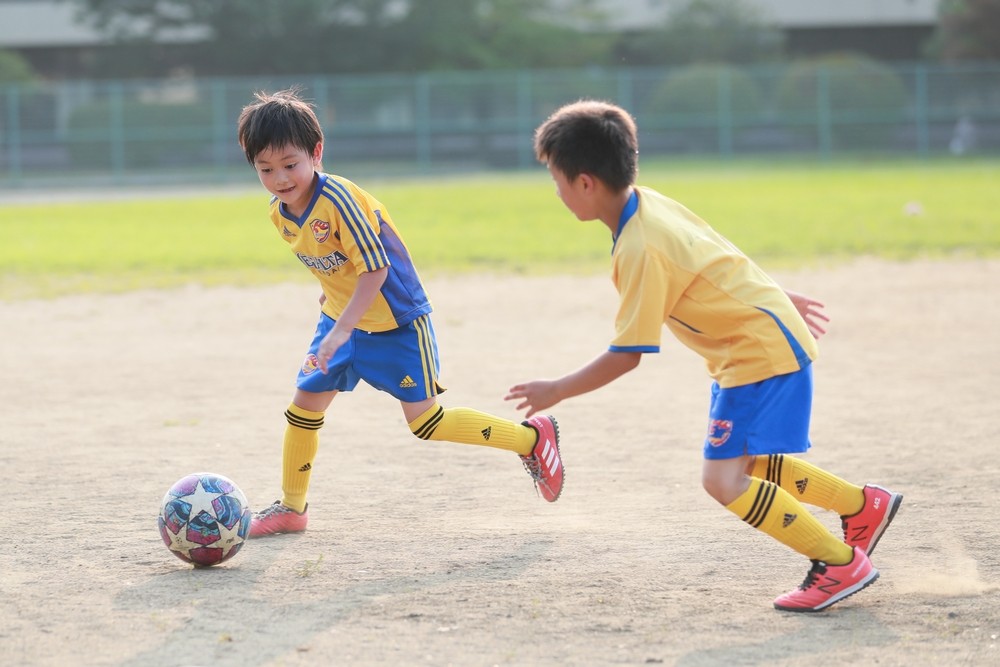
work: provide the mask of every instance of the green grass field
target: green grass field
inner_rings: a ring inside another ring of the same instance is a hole
[[[684,203],[766,267],[797,265],[868,255],[897,259],[960,254],[981,256],[1000,254],[1000,161],[947,161],[920,162],[782,163],[771,165],[762,162],[642,164],[639,181]],[[267,194],[261,189],[251,194],[96,201],[60,204],[0,206],[0,298],[41,297],[89,291],[113,291],[187,284],[252,284],[309,278],[267,221]],[[549,273],[603,271],[607,266],[611,241],[605,227],[597,222],[579,222],[563,207],[546,172],[540,168],[529,173],[358,182],[382,200],[398,225],[423,275],[477,271]]]

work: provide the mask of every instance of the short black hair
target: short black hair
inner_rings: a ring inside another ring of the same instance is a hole
[[[312,105],[300,98],[298,89],[293,88],[271,93],[259,91],[254,94],[256,101],[244,107],[238,121],[238,140],[251,166],[260,153],[270,148],[293,147],[312,153],[316,145],[324,141],[323,132]]]
[[[534,150],[538,160],[554,166],[571,180],[583,172],[597,177],[610,188],[621,192],[635,183],[638,167],[638,144],[636,123],[629,113],[617,105],[603,101],[584,99],[565,105],[554,112],[536,131],[534,137]]]

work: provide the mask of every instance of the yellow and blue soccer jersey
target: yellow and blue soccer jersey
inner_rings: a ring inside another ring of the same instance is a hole
[[[388,276],[373,304],[356,325],[357,329],[373,332],[389,331],[431,312],[432,308],[406,247],[384,206],[371,195],[347,179],[328,174],[319,174],[313,198],[301,217],[292,217],[276,197],[271,199],[270,216],[276,228],[302,263],[318,278],[325,296],[323,312],[335,320],[339,318],[354,293],[360,274],[388,267]]]
[[[614,283],[620,294],[620,305],[616,320],[616,335],[610,347],[612,351],[658,352],[664,323],[681,342],[706,359],[709,375],[723,388],[746,385],[800,370],[817,357],[817,346],[806,324],[782,289],[744,254],[685,207],[649,188],[637,187],[621,216],[612,253]]]

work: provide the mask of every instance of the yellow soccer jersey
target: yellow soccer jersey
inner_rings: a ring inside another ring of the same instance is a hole
[[[301,217],[293,217],[276,197],[271,199],[270,214],[273,224],[298,258],[319,280],[326,298],[322,310],[334,320],[338,319],[354,293],[359,274],[388,267],[388,275],[376,300],[355,327],[364,331],[379,332],[397,328],[433,310],[405,245],[384,206],[371,195],[347,179],[328,174],[319,174],[313,198]]]
[[[799,370],[816,358],[818,348],[805,323],[783,290],[745,255],[684,206],[648,188],[637,187],[621,216],[612,253],[614,283],[621,297],[616,322],[616,335],[610,347],[612,351],[658,352],[664,323],[680,341],[706,359],[709,375],[723,388],[745,385]]]

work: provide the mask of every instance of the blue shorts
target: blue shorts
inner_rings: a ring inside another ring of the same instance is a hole
[[[811,446],[808,436],[813,392],[812,367],[808,366],[796,372],[778,376],[753,384],[723,389],[713,382],[707,437],[704,444],[704,458],[709,459],[728,459],[742,456],[806,452]]]
[[[440,369],[435,335],[429,316],[424,315],[399,328],[384,332],[367,332],[355,329],[348,341],[335,354],[328,364],[328,373],[324,374],[319,368],[316,354],[323,339],[336,322],[325,314],[321,314],[314,338],[298,375],[296,385],[301,390],[317,393],[331,391],[352,391],[361,379],[373,387],[386,392],[403,402],[418,402],[437,395],[445,390],[436,382]]]

